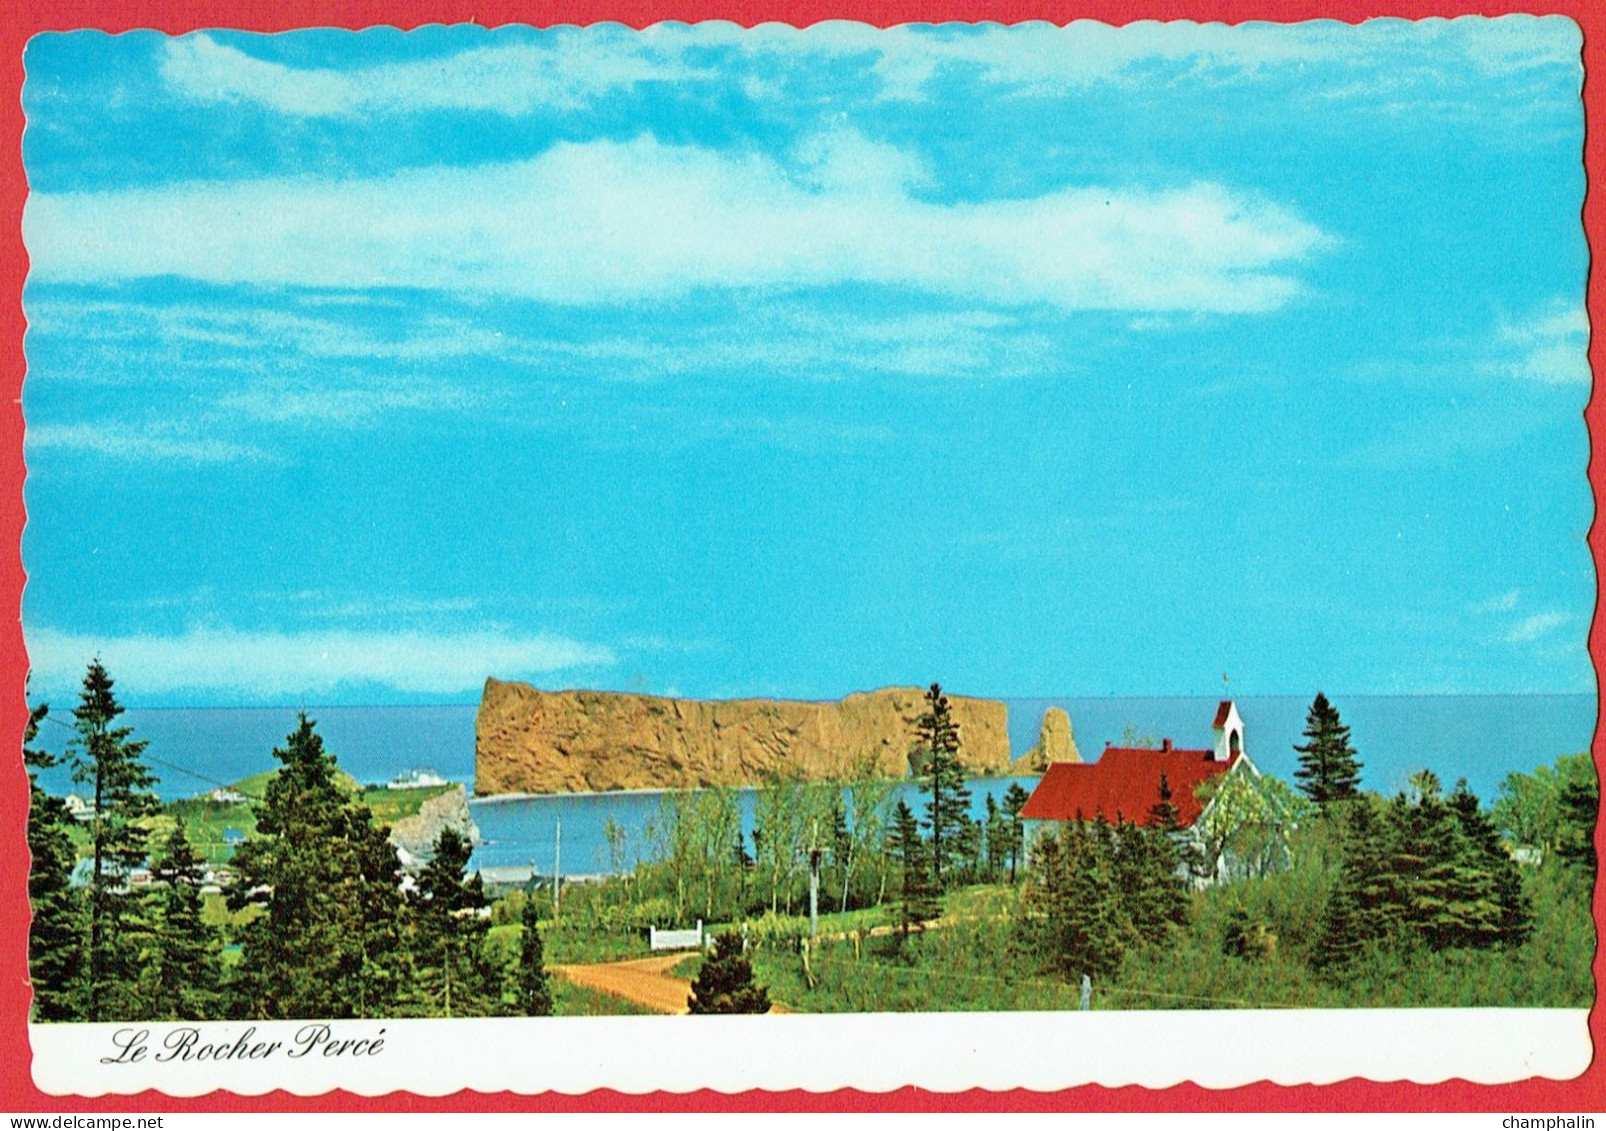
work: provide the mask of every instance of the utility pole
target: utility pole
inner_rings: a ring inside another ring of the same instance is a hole
[[[556,826],[554,861],[553,892],[554,922],[558,919],[559,911],[561,872],[561,816],[558,816]]]
[[[810,938],[812,939],[817,935],[818,923],[818,902],[820,867],[821,858],[823,854],[820,848],[811,848],[809,854],[810,886],[809,892],[810,910]]]

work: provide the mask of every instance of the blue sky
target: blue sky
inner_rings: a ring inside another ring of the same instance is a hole
[[[37,694],[62,698],[99,653],[131,702],[149,704],[472,701],[485,676],[684,695],[825,697],[902,682],[997,696],[1213,693],[1227,672],[1240,693],[1592,691],[1585,638],[1595,593],[1588,529],[1580,33],[1568,19],[1512,17],[1415,23],[867,28],[686,26],[163,35],[42,34],[26,51],[28,524],[24,624]]]

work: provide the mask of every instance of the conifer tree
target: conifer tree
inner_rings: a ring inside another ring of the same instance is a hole
[[[1403,918],[1408,930],[1433,950],[1477,944],[1483,923],[1490,919],[1484,874],[1474,864],[1459,821],[1441,795],[1440,782],[1430,771],[1423,771],[1410,779],[1415,796],[1398,798],[1391,808],[1393,828],[1393,871],[1404,889]]]
[[[1018,866],[1024,850],[1024,825],[1021,817],[1021,813],[1030,796],[1019,782],[1012,782],[1005,792],[1002,808],[1008,818],[1009,826],[1009,847],[1010,869],[1009,878],[1012,885],[1016,882]]]
[[[1156,801],[1150,810],[1151,825],[1168,834],[1173,834],[1181,830],[1180,811],[1174,802],[1174,795],[1169,783],[1168,775],[1162,770],[1159,782]]]
[[[521,915],[522,935],[518,974],[518,997],[519,1011],[525,1016],[550,1016],[554,1010],[548,977],[544,965],[543,945],[538,928],[538,900],[527,896]]]
[[[1460,823],[1464,843],[1470,858],[1467,863],[1478,875],[1483,891],[1480,898],[1484,909],[1477,922],[1474,945],[1516,947],[1526,940],[1532,929],[1532,908],[1522,887],[1521,876],[1509,852],[1505,849],[1494,821],[1482,810],[1478,798],[1470,790],[1465,779],[1461,779],[1447,802]]]
[[[85,1007],[84,903],[69,881],[77,859],[68,833],[72,820],[63,801],[38,786],[37,771],[55,766],[58,760],[46,750],[32,748],[41,722],[47,717],[49,706],[42,704],[32,709],[25,733],[23,755],[29,771],[29,809],[26,835],[30,857],[28,888],[31,916],[29,932],[29,970],[33,996],[32,1017],[40,1021],[70,1021],[82,1019]]]
[[[1061,825],[1057,835],[1047,835],[1034,842],[1018,929],[1027,948],[1036,954],[1045,967],[1070,980],[1111,974],[1119,968],[1132,935],[1131,923],[1121,904],[1113,850],[1114,829],[1102,819],[1089,823],[1079,818]]]
[[[1582,779],[1570,778],[1561,785],[1558,801],[1560,831],[1557,840],[1557,854],[1567,863],[1582,870],[1592,884],[1597,870],[1597,855],[1594,839],[1600,808],[1598,780],[1591,765]]]
[[[926,805],[926,825],[931,831],[930,860],[935,891],[945,890],[945,874],[953,872],[964,858],[972,825],[969,815],[971,797],[958,756],[961,747],[960,728],[952,719],[950,705],[939,684],[933,683],[925,694],[926,711],[914,721],[917,738],[914,754],[930,798]]]
[[[1320,944],[1312,951],[1312,965],[1335,974],[1349,969],[1371,948],[1391,945],[1402,933],[1407,895],[1394,868],[1393,853],[1386,826],[1369,803],[1363,801],[1348,809],[1343,836],[1343,855],[1339,878],[1329,894]]]
[[[900,800],[894,809],[891,844],[892,854],[899,867],[899,884],[895,921],[900,938],[906,938],[911,930],[938,916],[940,909],[938,896],[932,885],[927,846],[921,836],[918,822],[906,803]]]
[[[1352,799],[1357,795],[1361,767],[1356,753],[1350,744],[1350,728],[1342,723],[1339,713],[1322,693],[1318,692],[1308,712],[1304,736],[1308,742],[1293,748],[1300,754],[1299,766],[1294,775],[1300,790],[1325,811],[1331,803]]]
[[[419,874],[414,899],[417,950],[416,969],[417,985],[434,1014],[442,1016],[486,1016],[500,1012],[500,995],[497,974],[484,951],[490,923],[481,913],[488,905],[480,875],[466,876],[472,847],[453,827],[442,828],[432,857]]]
[[[351,946],[361,909],[349,896],[354,867],[347,793],[337,779],[335,759],[326,751],[313,721],[303,713],[283,746],[272,753],[282,766],[269,782],[257,814],[256,834],[239,847],[232,859],[238,878],[230,893],[230,907],[237,910],[248,902],[263,905],[266,911],[243,928],[241,960],[232,983],[235,1014],[252,1019],[341,1018],[355,1015],[361,995],[356,986]]]
[[[716,938],[714,954],[706,958],[693,984],[687,1007],[692,1014],[760,1014],[770,1011],[767,987],[755,983],[751,962],[743,955],[744,945],[741,935],[727,931]]]
[[[1171,917],[1178,922],[1186,922],[1187,914],[1186,884],[1207,874],[1203,848],[1196,836],[1183,830],[1179,808],[1175,803],[1167,773],[1161,772],[1156,803],[1150,808],[1150,826],[1153,831],[1164,836],[1171,849],[1169,857],[1174,868],[1181,872],[1175,892],[1167,897],[1173,910]]]
[[[414,980],[410,950],[407,944],[405,901],[401,892],[402,868],[387,827],[375,825],[368,807],[349,802],[343,814],[346,831],[343,846],[350,861],[345,886],[347,891],[346,906],[353,919],[345,938],[343,975],[350,987],[352,1012],[358,1017],[381,1017],[397,1014],[407,1005]]]
[[[140,1006],[141,1020],[202,1020],[217,1017],[221,966],[221,940],[215,930],[204,924],[201,885],[203,881],[202,861],[189,842],[184,823],[180,818],[164,842],[152,869],[152,880],[161,887],[152,897],[157,909],[155,929],[145,967]]]
[[[146,821],[157,812],[158,802],[151,790],[157,780],[141,760],[147,742],[133,739],[131,728],[114,725],[123,711],[114,694],[114,682],[97,659],[91,662],[83,681],[79,704],[73,711],[75,737],[70,746],[75,780],[92,788],[93,813],[91,823],[92,871],[88,894],[87,1020],[114,1020],[134,1015],[141,942],[147,927],[139,917],[139,904],[129,889],[132,872],[146,862],[149,836]]]
[[[1009,838],[1005,816],[999,807],[994,794],[990,790],[984,797],[985,814],[982,823],[982,842],[984,851],[980,869],[980,878],[985,882],[994,882],[1000,869],[1000,853],[1006,851]]]

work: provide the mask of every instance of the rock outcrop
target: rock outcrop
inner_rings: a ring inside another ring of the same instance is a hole
[[[544,692],[524,683],[493,680],[487,680],[476,721],[476,795],[756,785],[776,775],[815,780],[850,777],[863,766],[878,776],[898,778],[909,774],[914,721],[924,709],[923,691],[913,688],[893,688],[851,695],[838,702],[767,700],[704,701],[593,691]],[[1009,763],[1007,708],[1004,702],[949,696],[951,710],[962,736],[961,763],[972,772],[1001,772]]]
[[[1032,774],[1045,772],[1049,764],[1056,762],[1081,762],[1068,713],[1061,708],[1051,706],[1045,711],[1037,744],[1029,751],[1011,763],[1009,768],[1012,774]]]
[[[389,841],[398,851],[405,867],[432,856],[441,832],[446,827],[453,827],[471,844],[479,844],[481,832],[473,820],[467,805],[466,792],[460,784],[425,800],[417,813],[395,821],[391,827]]]

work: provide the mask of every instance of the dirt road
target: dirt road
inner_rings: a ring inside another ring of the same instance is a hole
[[[667,971],[688,957],[688,952],[677,952],[647,958],[609,963],[578,965],[556,965],[549,969],[582,987],[623,998],[662,1014],[687,1014],[691,979],[669,975]]]
[[[673,976],[667,972],[696,952],[683,951],[647,958],[608,963],[577,965],[554,965],[549,970],[583,987],[622,998],[662,1014],[687,1014],[691,985],[691,978]],[[790,1013],[784,1006],[772,1003],[770,1013]]]

